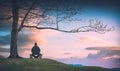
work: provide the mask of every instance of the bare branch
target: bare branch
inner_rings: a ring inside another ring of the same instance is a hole
[[[57,28],[48,27],[44,27],[32,26],[25,26],[25,25],[22,27],[32,28],[41,29],[39,30],[46,29],[50,29],[59,31],[64,32],[71,33],[75,33],[71,31],[61,30]]]
[[[58,28],[46,27],[42,27],[34,26],[30,26],[24,25],[23,27],[32,28],[41,29],[39,30],[46,29],[50,29],[59,31],[68,33],[72,33],[85,32],[92,32],[93,31],[98,33],[103,34],[109,31],[113,31],[114,30],[113,26],[112,28],[107,28],[107,25],[102,25],[99,23],[100,24],[95,25],[97,24],[93,25],[91,25],[91,24],[87,26],[83,26],[76,29],[68,30],[63,30]]]
[[[34,5],[36,4],[37,0],[34,0],[34,1],[29,9],[25,15],[25,17],[24,17],[18,30],[18,32],[21,30],[27,17]]]
[[[71,18],[77,14],[77,11],[73,10],[75,11],[70,10],[72,11],[67,11],[66,14],[67,15],[63,17],[59,17],[63,14],[64,13],[57,15],[60,16],[57,18],[59,18],[58,22],[60,22],[67,19]]]
[[[30,13],[32,14],[40,17],[44,17],[44,14],[39,14],[31,12]]]

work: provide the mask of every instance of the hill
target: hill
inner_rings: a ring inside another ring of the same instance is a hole
[[[112,71],[120,71],[120,68],[113,68]]]
[[[47,59],[5,59],[1,58],[0,61],[0,71],[111,71],[111,70],[103,68],[97,67],[77,67],[64,64],[53,60]]]
[[[68,64],[71,66],[76,66],[80,67],[84,65],[78,64]]]
[[[4,58],[4,57],[0,55],[0,59],[3,58]]]

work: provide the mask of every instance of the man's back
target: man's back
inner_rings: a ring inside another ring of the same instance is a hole
[[[32,49],[32,54],[39,54],[40,53],[40,49],[36,44]]]

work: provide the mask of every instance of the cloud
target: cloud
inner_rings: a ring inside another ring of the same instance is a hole
[[[10,31],[11,27],[11,26],[10,22],[9,24],[8,21],[4,20],[0,20],[0,31]]]
[[[66,52],[65,51],[64,55],[70,55],[72,53]]]
[[[0,43],[0,55],[5,56],[3,57],[8,57],[9,53],[10,49],[9,51],[9,48],[2,48],[2,45]]]
[[[80,37],[80,42],[83,43],[87,43],[95,41],[94,40],[90,38],[86,37]]]
[[[30,33],[25,33],[29,31],[25,30],[23,32],[19,33],[18,38],[18,46],[23,46],[30,42],[31,41],[30,38]]]
[[[84,36],[79,38],[79,41],[81,44],[84,44],[84,45],[89,45],[89,46],[91,45],[91,46],[101,46],[101,44],[110,44],[103,39],[98,37],[98,36]],[[102,45],[103,46],[103,45]],[[105,46],[105,45],[104,46]]]
[[[29,34],[20,33],[18,36],[18,46],[22,46],[26,44],[28,41],[29,43],[30,38],[29,40]],[[3,46],[8,45],[10,45],[10,34],[6,34],[8,35],[0,36],[0,42]]]
[[[9,52],[9,49],[8,48],[4,48],[0,47],[0,52]]]
[[[116,62],[120,62],[119,60],[107,59],[108,60],[100,59],[96,59],[82,58],[76,57],[72,57],[70,58],[65,58],[57,59],[58,61],[68,64],[80,64],[84,66],[98,66],[108,68],[119,68],[120,66],[120,64]]]
[[[33,45],[36,41],[38,44],[39,45],[46,45],[49,37],[54,36],[59,34],[59,33],[55,31],[47,30],[42,31],[38,29],[31,29],[30,28],[29,33],[27,36],[29,40],[27,44],[27,45],[31,45],[32,44]],[[21,38],[23,38],[22,35]],[[26,38],[26,37],[25,36],[25,38]]]
[[[103,65],[104,63],[108,65],[106,66],[109,66],[113,68],[116,67],[117,68],[118,67],[119,69],[120,65],[119,63],[120,61],[120,47],[88,47],[90,48],[86,48],[86,50],[95,50],[99,51],[95,54],[88,54],[88,57],[85,59],[97,60],[99,62],[101,59],[102,61]]]
[[[78,38],[81,39],[79,41],[81,44],[95,46],[108,46],[109,45],[110,46],[115,45],[115,41],[111,40],[113,37],[115,40],[115,36],[114,35],[111,39],[111,36],[109,41],[108,37],[109,38],[107,34],[107,39],[105,35],[102,37],[99,35],[99,37],[97,34],[93,34],[93,35],[87,34],[91,36],[86,36],[86,35],[83,37]],[[96,35],[98,36],[92,36],[95,35]]]
[[[85,49],[89,50],[98,50],[97,54],[90,54],[89,53],[88,58],[97,59],[101,58],[106,59],[110,59],[110,58],[114,59],[118,58],[116,59],[120,58],[120,47],[92,47],[88,48]]]
[[[2,45],[6,45],[10,44],[10,35],[6,35],[4,36],[0,36],[0,42]]]

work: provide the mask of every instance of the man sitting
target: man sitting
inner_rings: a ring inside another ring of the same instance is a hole
[[[37,45],[37,43],[35,43],[31,51],[32,53],[31,55],[30,53],[30,58],[41,58],[42,54],[40,54],[40,49]]]

